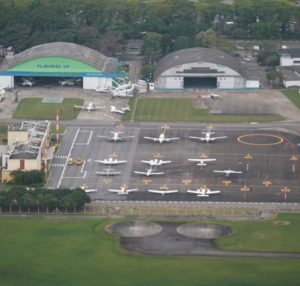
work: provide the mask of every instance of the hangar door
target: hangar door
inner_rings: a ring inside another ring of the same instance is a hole
[[[184,88],[217,88],[217,77],[184,77]]]

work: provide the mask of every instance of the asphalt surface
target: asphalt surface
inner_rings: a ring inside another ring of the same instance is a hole
[[[253,251],[227,251],[218,249],[215,244],[215,239],[204,239],[189,237],[178,233],[178,228],[182,227],[185,223],[165,222],[155,222],[162,230],[156,234],[136,237],[128,235],[128,231],[134,233],[135,229],[126,222],[125,223],[128,229],[126,233],[123,229],[121,232],[129,236],[121,236],[121,246],[127,251],[153,255],[190,255],[213,256],[249,257],[272,257],[300,258],[300,253],[263,252]],[[111,227],[112,232],[118,234],[118,228],[120,228],[122,223],[118,223],[116,227]],[[229,226],[223,226],[226,231]],[[205,233],[205,227],[201,230]],[[221,225],[217,225],[216,226],[221,227]]]
[[[204,128],[200,128],[201,124],[173,124],[165,134],[169,137],[181,137],[176,142],[160,144],[145,140],[143,136],[150,136],[157,137],[161,131],[160,124],[147,123],[139,124],[129,124],[123,129],[125,137],[134,134],[135,138],[116,143],[97,138],[97,134],[108,136],[114,128],[110,125],[90,126],[81,123],[80,127],[68,126],[60,147],[52,162],[48,187],[78,187],[84,185],[92,189],[97,188],[99,192],[90,194],[93,200],[125,200],[154,201],[158,200],[177,201],[196,201],[293,202],[300,202],[299,158],[300,148],[299,144],[300,140],[297,135],[277,131],[285,128],[266,128],[262,125],[240,125],[216,127],[214,136],[227,136],[229,137],[209,144],[189,140],[188,136],[200,136]],[[107,168],[94,161],[110,157],[108,155],[115,155],[118,159],[129,161],[124,165],[120,165],[112,168],[122,172],[119,176],[107,177],[96,175],[95,172]],[[142,171],[149,167],[145,164],[141,164],[140,160],[148,160],[156,157],[171,161],[171,164],[157,167],[157,171],[164,171],[165,175],[150,177],[134,174],[134,170]],[[220,190],[221,194],[213,195],[208,198],[200,198],[186,192],[187,189],[194,189],[206,185],[213,190]],[[138,188],[139,192],[130,193],[126,196],[109,193],[108,188],[117,188],[126,183],[129,188]],[[191,158],[207,157],[216,158],[216,162],[208,163],[207,167],[202,168],[186,159]],[[158,189],[164,184],[170,189],[178,189],[179,193],[167,195],[148,193],[147,189]],[[226,179],[222,174],[217,174],[212,171],[230,169],[244,172]],[[80,166],[67,166],[68,157],[79,157],[85,162]],[[241,191],[244,186],[249,187],[249,191]]]

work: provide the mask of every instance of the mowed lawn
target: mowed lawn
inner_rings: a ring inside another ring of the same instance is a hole
[[[74,105],[83,105],[83,99],[72,98],[64,99],[62,103],[42,103],[42,98],[25,98],[20,101],[18,105],[17,109],[14,115],[15,118],[26,119],[55,120],[57,111],[60,111],[60,120],[68,120],[75,119],[80,111],[78,110],[74,110]]]
[[[0,217],[0,251],[1,255],[0,266],[0,285],[64,285],[76,285],[141,286],[157,286],[234,285],[299,285],[300,277],[299,267],[300,263],[299,259],[236,258],[171,256],[151,256],[128,253],[120,249],[118,238],[108,234],[104,231],[105,226],[117,220],[93,219],[26,218],[18,218]],[[279,250],[299,250],[298,242],[300,227],[300,215],[288,215],[275,220],[291,221],[289,225],[281,226],[276,225],[279,235],[274,236],[271,228],[262,228],[260,224],[269,225],[270,222],[226,222],[235,226],[235,231],[245,231],[244,238],[249,242],[251,238],[246,238],[255,228],[256,223],[260,226],[257,229],[269,244],[274,246],[274,250],[278,250],[278,244],[274,241],[285,239]],[[266,244],[259,239],[251,245],[257,247],[261,244]],[[297,227],[298,232],[294,233]]]
[[[300,110],[300,94],[298,90],[298,89],[296,90],[283,90],[282,93],[289,98],[290,102],[291,100]]]
[[[133,120],[138,121],[190,121],[213,122],[241,122],[264,121],[276,121],[284,119],[278,115],[222,115],[210,114],[208,109],[198,109],[193,107],[192,99],[167,99],[145,98],[138,98],[136,99],[131,99],[130,104],[132,111],[124,115],[123,119],[128,120],[132,118],[132,113],[134,111]]]

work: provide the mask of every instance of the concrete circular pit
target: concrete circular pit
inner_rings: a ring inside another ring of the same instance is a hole
[[[106,228],[108,232],[119,235],[119,236],[124,237],[144,237],[153,235],[157,234],[161,232],[163,228],[158,224],[150,222],[130,221],[126,222],[122,222],[110,225]]]
[[[208,223],[187,223],[179,226],[176,230],[178,233],[184,236],[192,238],[207,239],[215,239],[221,236],[227,235],[232,233],[232,231],[231,227],[225,225]]]

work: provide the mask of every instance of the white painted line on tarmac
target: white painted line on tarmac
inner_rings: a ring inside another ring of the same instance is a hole
[[[71,154],[71,152],[73,148],[75,142],[80,131],[80,128],[78,128],[73,140],[72,144],[71,144],[69,152],[67,156],[67,158],[69,158]],[[67,164],[67,159],[64,165],[64,167],[59,180],[58,182],[57,189],[60,187],[61,182],[63,178],[63,176],[65,172]]]
[[[86,132],[90,133],[89,136],[89,137],[86,143],[74,143],[74,145],[89,145],[90,143],[90,141],[93,135],[93,131],[81,131],[79,132],[83,132],[88,133]]]

